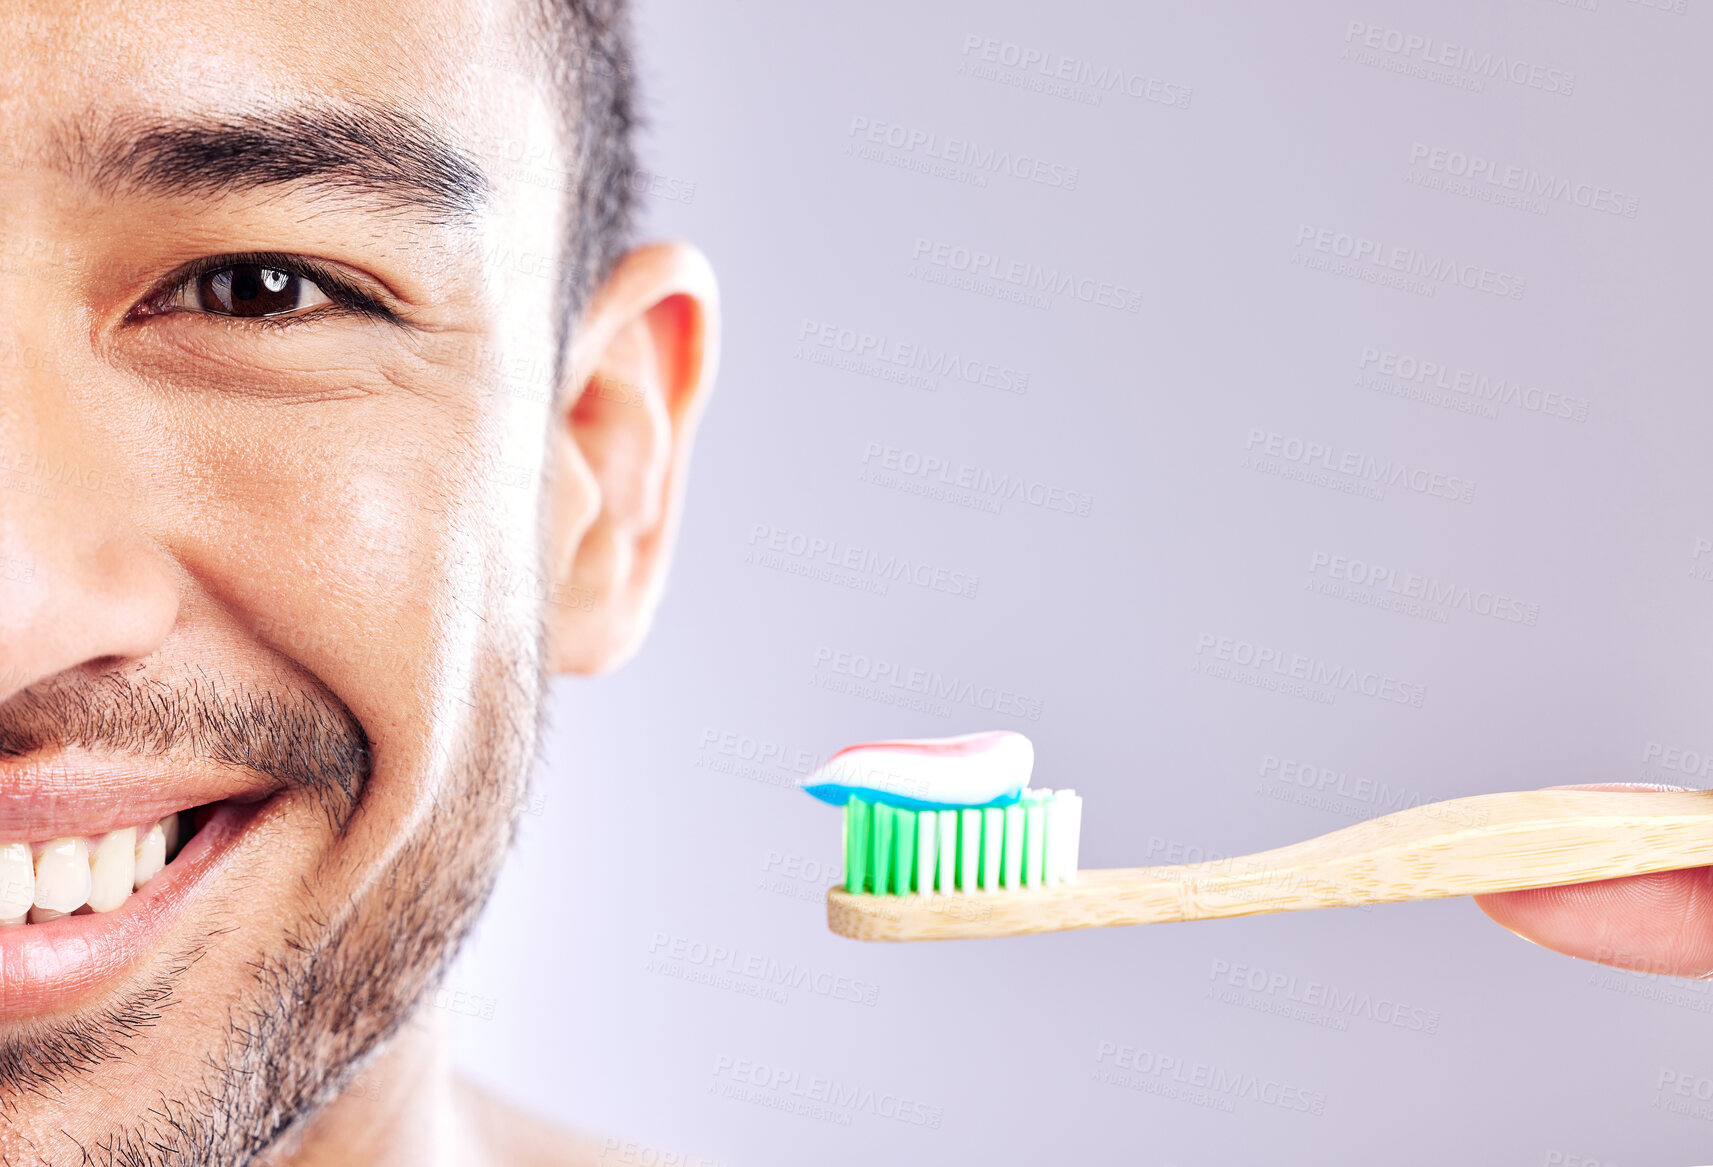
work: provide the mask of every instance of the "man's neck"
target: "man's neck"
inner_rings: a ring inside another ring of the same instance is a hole
[[[371,1059],[340,1095],[313,1117],[301,1134],[265,1159],[267,1167],[340,1167],[361,1163],[381,1167],[403,1167],[409,1163],[433,1167],[484,1167],[494,1161],[471,1146],[451,1071],[443,1018],[431,1009],[420,1009],[385,1049]]]
[[[444,1013],[425,1004],[385,1049],[368,1062],[343,1093],[319,1112],[297,1140],[264,1160],[265,1167],[579,1167],[597,1162],[600,1150],[594,1139],[550,1126],[457,1079],[453,1072]]]

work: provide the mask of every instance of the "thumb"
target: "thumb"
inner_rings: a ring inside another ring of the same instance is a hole
[[[1553,951],[1625,969],[1672,976],[1701,978],[1713,975],[1713,867],[1700,867],[1584,883],[1475,896],[1476,903],[1488,916],[1517,935]],[[1630,783],[1552,787],[1558,789],[1629,790],[1682,790],[1690,788]]]

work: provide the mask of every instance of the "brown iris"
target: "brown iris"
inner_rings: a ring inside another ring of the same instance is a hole
[[[240,317],[261,317],[292,312],[298,308],[303,297],[303,280],[291,272],[258,264],[235,264],[199,275],[196,286],[200,305],[204,310]]]

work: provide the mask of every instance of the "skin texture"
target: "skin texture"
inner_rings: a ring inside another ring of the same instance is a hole
[[[1660,975],[1703,979],[1713,976],[1713,868],[1702,867],[1551,888],[1534,889],[1475,897],[1477,904],[1494,920],[1530,942],[1568,955],[1617,967]],[[1681,790],[1685,787],[1618,783],[1566,788],[1618,790]]]
[[[545,680],[552,672],[601,673],[635,651],[661,592],[697,419],[713,381],[718,297],[708,264],[686,245],[653,245],[628,254],[585,307],[558,384],[539,375],[555,366],[554,287],[543,271],[564,229],[560,190],[477,162],[485,196],[460,210],[365,198],[338,183],[295,180],[167,192],[124,182],[112,166],[150,121],[236,119],[305,108],[394,111],[457,143],[557,143],[556,96],[512,52],[515,17],[503,3],[219,3],[187,10],[166,1],[8,2],[0,17],[0,365],[0,789],[47,763],[245,774],[280,791],[219,872],[136,969],[41,1016],[0,1019],[0,1164],[593,1162],[593,1145],[522,1119],[451,1079],[429,990],[492,885],[534,757]],[[246,251],[309,257],[386,305],[397,321],[317,308],[285,326],[234,320],[161,295],[175,272],[200,259]]]

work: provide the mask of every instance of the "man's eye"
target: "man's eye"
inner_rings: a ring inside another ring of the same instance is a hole
[[[335,267],[309,258],[278,252],[253,252],[209,257],[166,278],[161,287],[127,313],[127,321],[139,322],[165,314],[253,320],[283,325],[300,321],[330,321],[347,317],[404,325],[401,314],[358,279],[344,274]]]
[[[334,301],[314,283],[291,270],[258,263],[236,263],[207,271],[187,280],[168,297],[166,306],[232,317],[267,317],[298,314]]]

